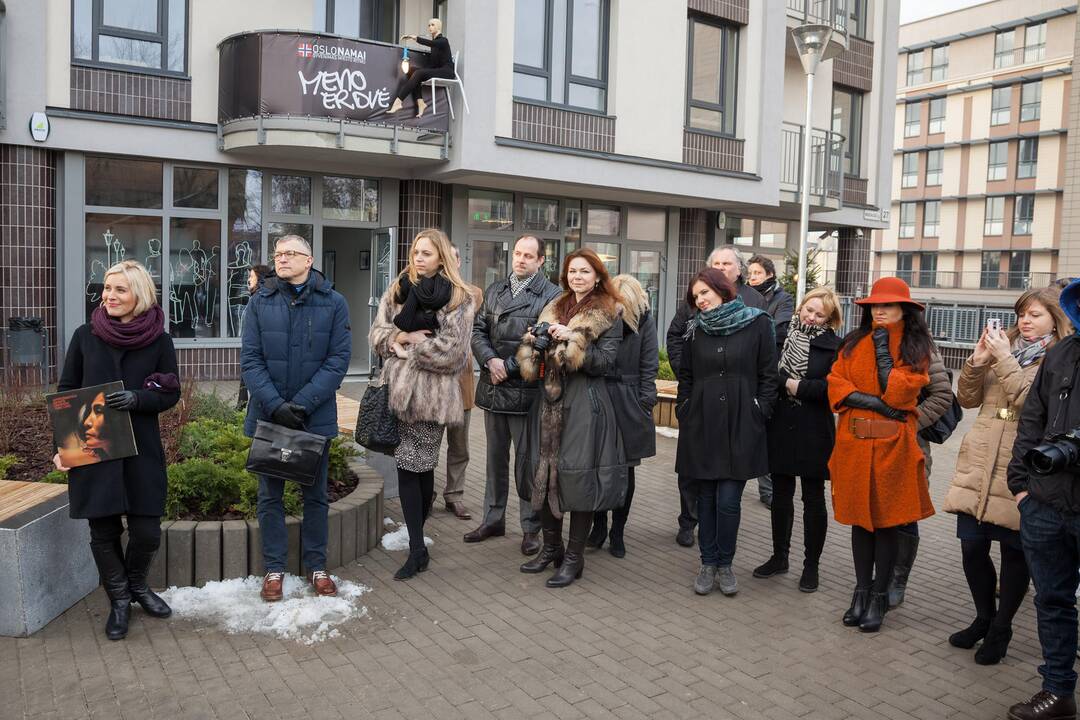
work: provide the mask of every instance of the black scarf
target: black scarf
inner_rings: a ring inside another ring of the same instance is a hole
[[[437,331],[439,327],[436,313],[450,301],[453,287],[449,280],[439,273],[431,277],[420,276],[418,284],[412,284],[406,274],[400,278],[395,300],[403,307],[394,319],[394,324],[404,332],[423,330]]]
[[[776,288],[777,284],[777,280],[775,276],[767,279],[758,285],[752,287],[764,296],[766,295]]]

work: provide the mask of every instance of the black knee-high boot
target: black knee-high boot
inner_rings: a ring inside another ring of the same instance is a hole
[[[119,550],[119,541],[91,542],[91,550],[105,590],[110,602],[110,610],[105,629],[106,636],[111,640],[120,640],[126,637],[129,625],[131,597],[123,554]]]
[[[543,534],[543,545],[540,553],[520,566],[520,572],[533,574],[541,572],[553,563],[557,569],[562,565],[565,551],[562,538],[562,518],[556,519],[553,515],[546,501],[540,511],[540,517]]]
[[[610,534],[610,542],[609,551],[615,558],[621,558],[625,556],[624,531],[632,503],[635,490],[635,480],[634,467],[628,467],[628,484],[626,497],[622,506],[612,511],[612,524]]]
[[[575,579],[581,578],[584,565],[584,550],[587,537],[592,521],[592,512],[570,512],[569,538],[565,555],[562,565],[553,576],[546,581],[547,586],[553,588],[569,586]]]
[[[586,546],[601,549],[607,538],[608,524],[607,512],[598,512],[593,513],[592,528],[587,540]]]

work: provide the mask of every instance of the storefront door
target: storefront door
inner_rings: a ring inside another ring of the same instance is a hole
[[[663,259],[661,251],[649,246],[625,245],[623,249],[623,267],[625,272],[634,276],[641,284],[648,295],[652,314],[655,323],[659,317],[659,305],[662,292],[661,284]]]
[[[395,227],[376,229],[372,234],[372,252],[371,265],[373,272],[368,301],[368,326],[364,329],[365,336],[376,316],[381,298],[389,287],[394,275],[397,264],[396,251],[399,230]],[[374,369],[378,363],[378,359],[373,351],[369,348],[368,352],[369,368]]]
[[[323,273],[348,303],[352,336],[352,353],[348,374],[354,375],[366,372],[368,368],[369,354],[367,335],[369,314],[368,307],[372,282],[372,239],[373,231],[364,229],[324,226],[321,256]]]

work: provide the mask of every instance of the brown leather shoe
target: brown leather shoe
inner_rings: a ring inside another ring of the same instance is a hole
[[[337,595],[337,589],[333,580],[325,570],[317,570],[308,575],[308,580],[312,585],[317,595],[333,597]]]
[[[283,597],[283,593],[282,589],[284,576],[284,572],[267,572],[265,575],[260,595],[263,600],[267,602],[272,602],[281,601]]]
[[[482,524],[482,525],[464,535],[464,542],[469,543],[481,542],[491,537],[500,537],[505,536],[505,524],[492,525]]]
[[[530,556],[537,554],[541,549],[540,532],[524,532],[521,544],[521,551],[523,555]]]
[[[464,520],[470,520],[472,517],[470,513],[466,510],[462,502],[458,501],[449,501],[445,503],[445,510],[448,512],[452,512],[457,519]]]

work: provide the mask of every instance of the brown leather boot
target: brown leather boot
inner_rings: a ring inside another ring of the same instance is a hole
[[[260,596],[265,602],[272,602],[281,601],[283,597],[282,587],[283,587],[284,572],[274,572],[272,571],[265,574]]]
[[[337,595],[337,587],[333,580],[325,570],[314,570],[308,577],[309,582],[311,583],[317,595],[322,596],[333,597]]]

